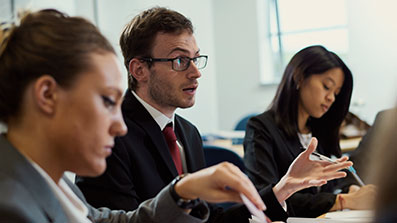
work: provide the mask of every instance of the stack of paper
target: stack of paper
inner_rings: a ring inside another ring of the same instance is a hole
[[[325,215],[324,218],[299,218],[295,217],[289,218],[287,219],[287,223],[340,223],[344,222],[349,223],[372,223],[373,221],[373,215],[374,217],[373,211],[363,210],[346,210],[344,211],[330,212]]]

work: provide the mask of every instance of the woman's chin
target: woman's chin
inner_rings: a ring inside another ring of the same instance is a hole
[[[326,112],[320,111],[322,112],[315,113],[317,114],[312,114],[311,117],[318,119],[325,115]]]
[[[101,175],[105,172],[106,168],[106,162],[104,162],[104,164],[97,165],[90,168],[85,169],[85,170],[76,171],[76,174],[80,176],[87,177],[96,177]]]

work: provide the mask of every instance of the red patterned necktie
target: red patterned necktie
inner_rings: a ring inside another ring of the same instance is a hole
[[[177,144],[177,139],[172,127],[172,123],[169,123],[164,129],[163,131],[162,131],[164,135],[171,154],[174,163],[179,175],[183,173],[182,163],[180,153],[179,148]]]

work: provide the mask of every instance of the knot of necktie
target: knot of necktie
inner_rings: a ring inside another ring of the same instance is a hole
[[[169,124],[164,128],[163,133],[168,143],[169,142],[173,142],[177,140],[175,133],[172,126],[172,123]]]

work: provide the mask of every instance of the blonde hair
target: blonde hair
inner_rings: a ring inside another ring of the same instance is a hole
[[[11,33],[12,33],[15,28],[14,24],[10,23],[4,23],[0,24],[0,56],[1,56],[6,48],[7,45],[10,38]]]

